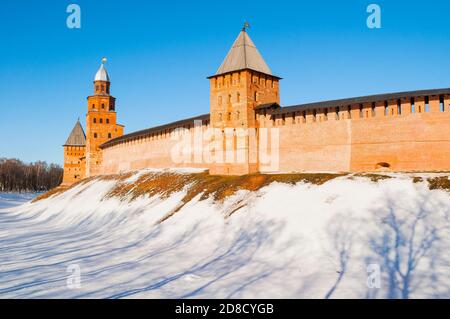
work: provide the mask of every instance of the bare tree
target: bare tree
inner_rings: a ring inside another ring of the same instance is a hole
[[[370,246],[372,250],[379,258],[383,271],[387,280],[387,298],[401,298],[405,299],[409,298],[412,292],[416,291],[425,276],[431,280],[433,276],[433,262],[439,257],[438,246],[437,244],[440,239],[439,234],[443,227],[448,227],[445,225],[440,225],[433,219],[429,209],[425,209],[426,199],[419,199],[420,204],[418,208],[413,210],[403,209],[397,206],[396,201],[390,200],[386,214],[382,216],[377,233],[373,234],[370,239]],[[426,271],[418,271],[420,263],[424,262],[429,261]]]
[[[328,228],[328,232],[331,239],[333,243],[333,250],[332,254],[336,256],[337,260],[338,260],[339,270],[337,270],[337,277],[335,282],[328,292],[326,294],[324,298],[327,299],[331,298],[331,297],[338,287],[344,277],[346,273],[353,241],[354,233],[350,226],[352,224],[343,216],[336,216],[330,223]]]
[[[26,164],[17,159],[12,159],[0,158],[0,191],[14,192],[31,191],[37,192],[40,191],[46,191],[59,185],[62,181],[63,170],[59,165],[53,164],[48,165],[46,162],[39,161],[34,163]]]

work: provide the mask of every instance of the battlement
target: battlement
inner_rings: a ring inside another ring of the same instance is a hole
[[[344,99],[312,103],[286,107],[260,107],[255,110],[255,116],[260,127],[273,127],[285,125],[312,123],[319,123],[327,121],[344,120],[350,120],[380,118],[388,119],[389,118],[414,114],[431,113],[443,113],[450,112],[450,88],[440,89],[413,91],[374,95]]]

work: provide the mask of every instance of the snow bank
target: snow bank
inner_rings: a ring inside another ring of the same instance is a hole
[[[449,225],[450,195],[443,190],[430,190],[426,182],[413,182],[413,176],[401,175],[375,182],[363,177],[338,177],[320,185],[301,182],[294,184],[273,183],[256,191],[241,190],[219,202],[211,197],[203,201],[199,193],[166,220],[159,222],[180,205],[190,185],[166,198],[157,195],[140,197],[131,201],[124,198],[106,196],[117,183],[113,180],[93,180],[76,186],[51,198],[19,206],[0,209],[0,297],[5,298],[226,298],[388,298],[450,297],[450,254],[448,249],[450,242]],[[80,269],[81,283],[79,289],[68,285],[73,267]],[[136,183],[144,172],[138,172],[123,183]]]

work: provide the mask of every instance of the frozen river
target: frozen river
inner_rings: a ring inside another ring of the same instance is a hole
[[[0,192],[0,209],[3,209],[11,207],[18,206],[26,202],[31,200],[35,197],[39,195],[39,193],[4,193]]]

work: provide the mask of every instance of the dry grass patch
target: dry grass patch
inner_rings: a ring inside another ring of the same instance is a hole
[[[413,183],[415,184],[423,182],[423,178],[421,177],[416,177],[418,176],[414,177],[413,178]]]
[[[448,177],[446,176],[442,176],[440,177],[428,178],[427,180],[429,184],[429,189],[432,190],[437,189],[444,190],[448,192],[450,192],[450,181]]]
[[[393,177],[391,176],[380,174],[366,173],[368,174],[360,173],[352,175],[355,177],[363,177],[368,178],[373,182],[377,182],[381,180],[391,179]]]
[[[38,196],[31,201],[33,203],[50,197],[64,192],[77,186],[80,185],[84,184],[97,178],[95,177],[89,177],[68,186],[66,185],[61,185],[52,189],[45,193],[39,196]]]
[[[154,172],[146,173],[138,177],[136,181],[129,183],[125,181],[133,176],[134,172],[124,174],[108,175],[88,178],[81,181],[68,187],[60,186],[34,199],[33,202],[61,193],[78,185],[86,183],[93,180],[110,181],[115,180],[117,182],[111,190],[107,193],[106,198],[117,197],[123,200],[127,200],[131,201],[143,195],[149,196],[153,196],[157,195],[164,199],[176,193],[186,189],[186,192],[180,204],[170,215],[174,214],[195,197],[200,194],[200,200],[205,200],[212,196],[214,201],[222,202],[226,198],[235,194],[240,190],[256,191],[275,182],[283,183],[293,185],[299,182],[310,183],[316,185],[321,185],[335,178],[346,175],[344,174],[328,174],[324,173],[313,174],[303,173],[281,174],[253,174],[241,176],[213,176],[206,172],[186,174],[174,172]]]
[[[200,200],[205,200],[211,196],[215,201],[222,201],[226,198],[233,195],[240,190],[256,191],[274,182],[293,184],[300,182],[304,182],[319,185],[337,177],[342,176],[342,174],[276,174],[272,175],[260,174],[255,174],[240,176],[213,176],[206,172],[187,174],[182,174],[174,172],[167,172],[163,173],[148,173],[141,176],[133,183],[118,183],[107,195],[107,197],[118,197],[124,200],[133,200],[143,195],[153,196],[157,195],[163,198],[167,198],[172,194],[186,189],[186,193],[182,200],[180,205],[175,209],[174,213],[179,210],[187,203],[201,193]]]
[[[34,198],[31,202],[32,203],[45,199],[46,199],[54,195],[59,194],[65,191],[70,188],[67,186],[58,186]]]

